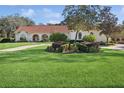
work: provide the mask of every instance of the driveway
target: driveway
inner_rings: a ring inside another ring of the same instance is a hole
[[[10,52],[23,50],[30,48],[41,46],[51,45],[49,44],[40,44],[38,45],[34,45],[22,46],[14,48],[12,48],[0,50],[0,52]]]
[[[113,46],[101,46],[101,48],[104,48],[117,50],[124,50],[124,44],[116,44]]]

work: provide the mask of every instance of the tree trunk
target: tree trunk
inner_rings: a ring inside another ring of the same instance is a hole
[[[106,37],[107,41],[107,46],[109,42],[109,37]]]
[[[76,43],[78,34],[78,31],[76,31],[76,34],[74,43]]]
[[[7,38],[10,38],[10,34],[11,33],[7,32]]]

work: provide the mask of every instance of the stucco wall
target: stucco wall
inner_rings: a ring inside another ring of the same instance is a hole
[[[24,31],[23,31],[19,33],[16,33],[15,35],[15,39],[16,41],[20,41],[20,37],[23,36],[25,36],[27,41],[33,41],[33,35],[38,35],[39,37],[39,41],[43,40],[42,39],[42,35],[45,34],[47,34],[49,38],[49,36],[53,33],[28,33]],[[99,35],[100,31],[88,31],[90,32],[86,31],[80,31],[81,35],[82,33],[82,38],[81,38],[82,40],[83,36],[88,35],[92,32],[96,37],[96,41],[99,42],[101,41],[106,42],[106,38],[105,35]],[[65,33],[68,37],[68,39],[73,40],[75,39],[76,32],[68,32],[70,33]],[[77,39],[78,40],[80,40],[78,36]]]
[[[99,42],[101,41],[106,42],[106,38],[105,35],[99,35],[100,31],[80,31],[80,32],[77,34],[82,33],[82,37],[83,39],[83,36],[88,35],[90,35],[91,32],[94,33],[92,34],[96,36],[96,41]],[[69,38],[72,40],[74,40],[76,35],[76,32],[73,31],[69,33]],[[80,40],[78,36],[77,35],[77,40]]]
[[[20,32],[15,34],[15,41],[20,41],[20,37],[24,37],[22,36],[26,37],[26,40],[29,41],[30,41],[30,37],[31,38],[29,33],[28,33],[24,31]]]

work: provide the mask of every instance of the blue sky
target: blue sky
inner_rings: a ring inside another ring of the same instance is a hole
[[[31,18],[32,20],[36,22],[36,24],[41,23],[45,23],[43,24],[50,23],[58,23],[63,20],[63,16],[61,15],[64,8],[64,6],[60,5],[56,6],[58,5],[48,5],[50,6],[42,5],[34,5],[30,6],[32,5],[22,6],[13,6],[15,5],[10,6],[10,5],[8,6],[0,5],[0,16],[5,16],[15,14],[17,13],[23,16]],[[124,6],[118,6],[116,5],[112,6],[111,4],[112,10],[112,12],[117,16],[119,20],[118,22],[121,23],[122,21],[123,19],[124,21]]]

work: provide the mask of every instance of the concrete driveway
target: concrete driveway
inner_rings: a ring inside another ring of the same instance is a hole
[[[49,44],[41,44],[37,45],[33,45],[21,46],[19,47],[6,49],[0,50],[0,54],[2,52],[11,52],[15,51],[24,50],[30,48],[41,46],[51,45]]]
[[[116,44],[113,46],[101,46],[101,48],[104,48],[117,50],[124,50],[124,44]]]

